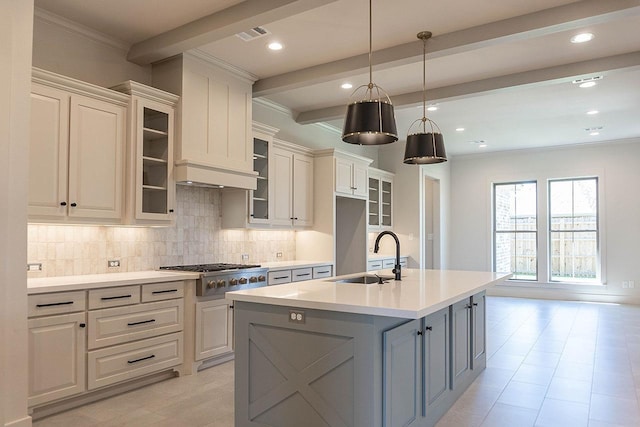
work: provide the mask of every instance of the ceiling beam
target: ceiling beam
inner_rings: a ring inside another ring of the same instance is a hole
[[[569,4],[445,34],[432,37],[428,42],[427,58],[432,59],[470,51],[477,49],[540,36],[582,27],[588,25],[603,23],[625,16],[640,14],[640,0],[584,0]],[[259,80],[253,86],[253,97],[265,96],[310,85],[337,80],[368,72],[368,53],[363,54]],[[418,41],[407,43],[375,51],[372,57],[372,64],[376,70],[387,69],[422,61],[422,50],[416,48]]]
[[[282,19],[331,3],[337,0],[246,0],[233,6],[191,22],[133,45],[127,55],[127,60],[141,65],[145,65],[162,60],[249,29]]]
[[[520,86],[545,83],[545,82],[565,80],[569,81],[579,77],[587,77],[596,73],[610,73],[633,69],[640,69],[640,51],[568,64],[495,77],[453,85],[430,89],[427,91],[428,103],[437,103],[474,96],[500,90],[506,90]],[[300,124],[308,124],[329,121],[343,118],[346,111],[346,105],[339,105],[321,109],[306,111],[298,114],[294,121]],[[392,100],[396,108],[422,104],[423,91],[418,91],[392,96]]]

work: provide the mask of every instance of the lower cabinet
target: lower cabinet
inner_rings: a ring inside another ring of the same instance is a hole
[[[76,313],[29,319],[28,324],[29,372],[28,403],[30,407],[76,394],[85,391],[85,357],[86,351],[85,312]]]
[[[232,352],[233,350],[233,310],[230,301],[223,299],[212,300],[196,303],[195,326],[195,359],[198,361]]]
[[[486,365],[485,339],[485,293],[482,292],[429,315],[422,319],[412,320],[383,332],[383,412],[383,427],[434,426]]]
[[[76,291],[29,295],[28,343],[29,359],[29,407],[35,407],[89,391],[182,365],[184,357],[184,343],[183,336],[184,320],[183,281],[165,283],[156,283]]]
[[[278,270],[272,270],[268,272],[268,285],[275,285],[321,278],[330,277],[333,275],[333,268],[331,264],[319,266]]]

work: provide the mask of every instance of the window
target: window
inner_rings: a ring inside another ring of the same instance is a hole
[[[595,282],[599,280],[599,264],[598,192],[598,178],[581,178],[577,179],[553,180],[549,181],[549,259],[550,281],[561,282]]]
[[[536,182],[517,182],[515,183],[506,183],[494,184],[494,252],[493,257],[495,271],[514,273],[511,279],[537,281],[537,186]]]

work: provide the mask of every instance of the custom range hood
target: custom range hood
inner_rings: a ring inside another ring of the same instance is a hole
[[[255,78],[199,51],[193,51],[153,64],[153,86],[180,95],[180,106],[177,116],[177,135],[174,150],[174,178],[177,183],[216,187],[222,186],[252,190],[257,189],[257,173],[253,169],[252,106],[252,88]]]

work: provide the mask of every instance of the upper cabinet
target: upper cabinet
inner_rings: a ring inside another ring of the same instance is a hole
[[[333,149],[316,152],[316,156],[332,156],[334,160],[334,190],[337,195],[363,199],[368,198],[368,167],[372,160],[361,156]]]
[[[313,222],[313,158],[311,151],[302,147],[275,139],[272,159],[273,203],[273,225],[296,226],[311,226]]]
[[[31,136],[29,150],[29,221],[87,223],[121,223],[123,215],[124,192],[123,187],[127,96],[122,94],[42,70],[34,69],[31,99]]]
[[[307,227],[313,225],[313,151],[298,145],[275,139],[274,136],[278,129],[257,123],[253,123],[253,140],[254,150],[253,159],[254,169],[257,175],[257,188],[249,192],[239,189],[224,189],[222,193],[222,228],[280,228]]]
[[[175,172],[176,181],[181,182],[191,181],[197,183],[255,190],[257,185],[253,159],[252,116],[252,80],[248,77],[221,67],[191,54],[184,54],[154,65],[153,72],[153,85],[181,96],[181,112],[178,116],[178,136],[175,146]]]
[[[133,224],[170,224],[174,218],[175,200],[175,182],[173,176],[173,152],[175,129],[175,111],[179,97],[175,95],[131,81],[129,81],[112,88],[130,95],[129,106],[127,163],[127,222]]]
[[[369,168],[368,187],[368,206],[369,210],[368,219],[369,230],[378,230],[391,229],[393,224],[392,207],[393,178],[394,174],[389,172],[373,168]]]

